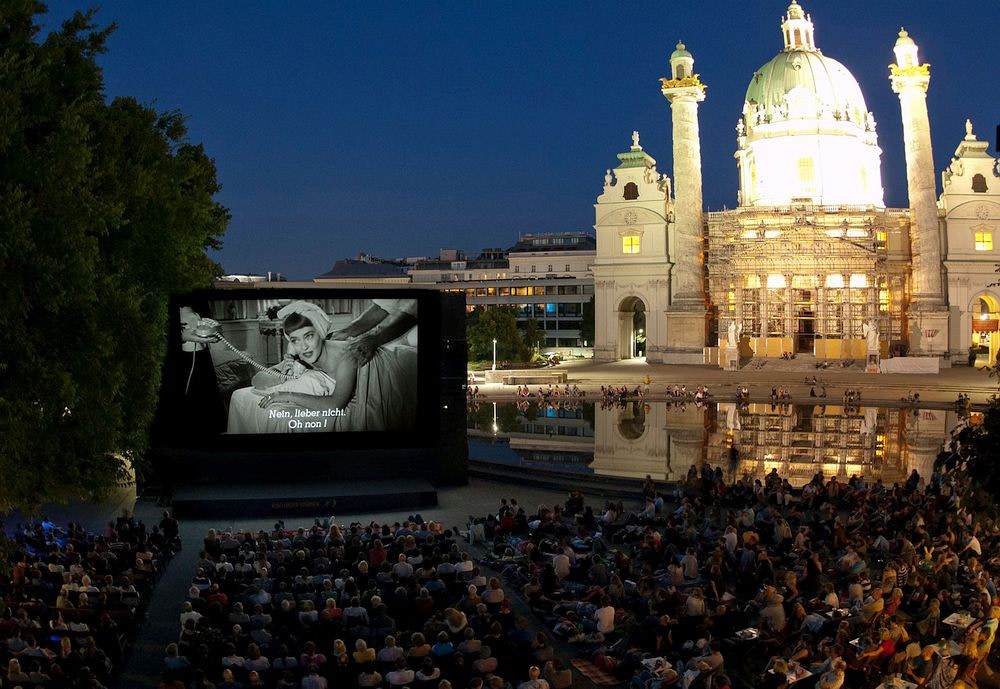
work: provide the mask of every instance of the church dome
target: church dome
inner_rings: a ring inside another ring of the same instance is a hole
[[[742,113],[737,122],[737,157],[740,173],[740,205],[774,206],[802,203],[825,205],[858,205],[884,207],[875,119],[868,110],[859,83],[843,64],[822,54],[816,45],[812,18],[793,0],[780,26],[785,48],[755,72],[747,89]]]
[[[747,89],[745,100],[750,107],[756,109],[762,107],[767,114],[783,113],[790,118],[805,117],[812,119],[825,112],[838,119],[850,120],[860,124],[865,122],[868,110],[859,85],[847,68],[837,61],[814,50],[785,50],[756,71]],[[796,107],[804,96],[811,96],[808,110]]]

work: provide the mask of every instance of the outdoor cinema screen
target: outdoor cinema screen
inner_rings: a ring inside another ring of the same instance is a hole
[[[178,298],[174,303],[171,354],[163,384],[173,388],[174,424],[203,437],[362,433],[407,434],[420,426],[419,399],[419,335],[424,317],[433,318],[433,302],[404,290],[377,292],[328,290],[260,289],[256,290],[221,290]]]

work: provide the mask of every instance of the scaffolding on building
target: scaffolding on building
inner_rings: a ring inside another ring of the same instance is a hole
[[[753,338],[791,338],[794,352],[810,351],[815,341],[823,339],[856,340],[864,338],[865,328],[875,322],[883,341],[900,340],[903,333],[902,318],[906,287],[905,274],[894,271],[887,247],[889,227],[899,227],[905,212],[861,206],[821,206],[804,204],[772,207],[748,207],[708,213],[707,256],[708,292],[718,315],[718,330],[722,334],[734,320],[744,335]]]

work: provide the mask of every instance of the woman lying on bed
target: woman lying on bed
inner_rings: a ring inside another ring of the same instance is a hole
[[[416,398],[416,350],[409,347],[380,347],[369,362],[360,367],[348,352],[351,342],[330,340],[330,320],[323,310],[311,302],[295,301],[278,311],[288,345],[288,358],[277,368],[293,378],[284,380],[270,372],[260,372],[253,378],[253,387],[234,391],[230,404],[228,433],[260,433],[314,431],[372,430],[400,430],[412,427]]]

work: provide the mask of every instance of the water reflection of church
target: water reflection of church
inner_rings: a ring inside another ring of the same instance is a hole
[[[960,422],[954,413],[937,410],[884,407],[845,407],[838,405],[788,405],[719,403],[700,407],[690,404],[679,406],[663,402],[635,403],[601,409],[586,407],[568,412],[527,408],[519,410],[509,436],[511,449],[534,466],[549,464],[552,470],[566,464],[568,452],[578,458],[572,472],[584,470],[579,460],[586,461],[589,472],[598,475],[641,478],[648,474],[661,482],[683,480],[691,466],[699,467],[703,462],[722,467],[728,479],[738,478],[747,473],[758,477],[774,469],[794,485],[803,485],[817,472],[846,479],[857,473],[889,483],[904,479],[913,468],[928,477],[935,458],[949,433]]]

